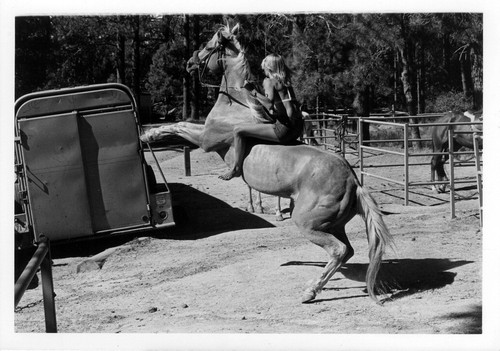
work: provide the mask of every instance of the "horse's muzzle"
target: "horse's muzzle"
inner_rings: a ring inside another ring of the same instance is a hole
[[[187,65],[186,68],[187,72],[191,74],[193,71],[198,69],[200,64],[199,53],[200,50],[196,50],[195,52],[194,50],[192,57],[187,61]]]
[[[187,62],[186,69],[189,74],[191,74],[191,73],[199,68],[199,64],[194,62],[194,61],[191,57]]]

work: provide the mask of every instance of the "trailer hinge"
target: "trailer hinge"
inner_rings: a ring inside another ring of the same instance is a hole
[[[20,196],[20,200],[22,200],[26,205],[29,201],[28,200],[28,192],[26,190],[23,190],[19,191]]]
[[[18,174],[23,174],[24,168],[23,169],[23,164],[21,163],[16,163],[15,166],[15,173]]]

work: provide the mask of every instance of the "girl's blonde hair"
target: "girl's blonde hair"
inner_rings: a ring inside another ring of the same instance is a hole
[[[270,54],[264,58],[262,62],[261,66],[263,70],[267,69],[269,72],[271,77],[276,79],[286,86],[291,85],[291,71],[286,65],[283,57],[277,54]]]

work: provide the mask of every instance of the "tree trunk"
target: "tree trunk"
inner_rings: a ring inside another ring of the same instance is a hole
[[[133,17],[134,39],[134,45],[133,49],[134,63],[133,86],[133,90],[138,105],[137,107],[140,112],[142,108],[141,103],[141,89],[140,84],[141,72],[140,51],[141,43],[140,32],[140,28],[141,16],[137,15]],[[150,123],[149,115],[141,113],[138,114],[140,124]]]
[[[414,54],[415,46],[413,41],[407,32],[407,26],[403,17],[402,16],[401,27],[401,32],[404,43],[399,47],[402,65],[401,81],[402,81],[404,95],[407,103],[407,111],[410,116],[415,116],[417,113],[417,103],[416,105],[417,88],[415,76],[415,65]],[[410,138],[420,140],[420,132],[418,127],[412,127],[410,130]],[[422,148],[422,141],[418,141],[413,143],[418,149]],[[418,120],[414,118],[410,118],[410,122],[413,124],[417,124]]]
[[[355,116],[360,117],[369,117],[370,111],[370,87],[366,85],[363,90],[356,91],[355,99],[352,106],[354,111]],[[370,140],[369,123],[364,123],[362,132],[364,140]]]
[[[398,83],[397,85],[398,79],[397,80],[398,72],[398,64],[399,60],[398,55],[398,50],[394,50],[394,54],[393,73],[393,104],[392,109],[394,112],[397,108],[398,98]]]
[[[450,43],[449,39],[450,35],[448,33],[444,33],[446,34],[443,34],[442,43],[443,47],[443,60],[442,64],[444,69],[445,74],[445,78],[444,81],[449,82],[451,81],[451,66]]]
[[[439,15],[439,17],[441,20],[441,25],[440,32],[442,33],[441,42],[442,56],[442,60],[441,64],[443,68],[444,74],[443,80],[446,84],[445,88],[449,89],[452,85],[451,66],[451,54],[450,33],[448,28],[450,27],[450,22],[449,24],[450,19],[449,14],[444,13]]]
[[[116,67],[116,82],[119,83],[126,84],[125,79],[125,48],[126,50],[125,43],[125,36],[120,32],[121,33],[117,33],[117,44]]]
[[[136,96],[137,101],[141,100],[140,99],[140,47],[141,43],[140,38],[140,16],[135,16],[134,19],[134,65],[135,63],[134,70],[134,80],[133,89]]]
[[[408,52],[412,50],[408,46],[401,49],[402,67],[401,80],[403,87],[403,91],[407,104],[408,113],[413,116],[417,112],[415,99],[416,95],[416,91],[414,75],[414,68],[413,55]]]
[[[472,46],[470,55],[471,59],[471,72],[473,84],[473,108],[476,110],[482,109],[483,105],[483,96],[482,92],[483,88],[483,82],[482,61],[482,57],[474,47]]]
[[[304,14],[298,14],[294,16],[292,32],[292,50],[293,64],[297,66],[302,64],[302,57],[304,54],[302,53],[303,47],[302,45],[304,41],[304,30],[306,25],[305,16]]]
[[[426,81],[425,76],[426,76],[425,53],[425,46],[422,40],[419,47],[419,62],[417,76],[417,82],[418,104],[418,113],[421,114],[425,113],[426,107]]]
[[[185,69],[184,71],[183,78],[183,106],[182,117],[185,121],[188,117],[188,109],[190,102],[190,76]],[[184,34],[184,66],[185,68],[189,59],[189,49],[190,37],[189,33],[190,21],[189,15],[184,15],[184,24],[183,28]]]
[[[471,73],[470,66],[469,53],[465,53],[461,55],[460,60],[460,65],[461,77],[462,87],[465,100],[466,99],[470,99],[472,96],[472,90],[473,92]]]
[[[191,75],[193,82],[193,91],[191,103],[191,118],[195,120],[199,120],[199,109],[200,87],[199,76],[196,74]],[[193,34],[194,44],[193,46],[196,50],[199,49],[200,43],[200,39],[199,34],[200,30],[199,19],[199,15],[193,15]]]

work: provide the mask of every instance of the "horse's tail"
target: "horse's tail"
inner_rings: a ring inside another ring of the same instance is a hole
[[[368,293],[373,300],[377,302],[379,301],[375,294],[375,285],[377,276],[383,255],[387,246],[394,246],[393,239],[383,219],[381,210],[379,208],[376,202],[367,190],[359,185],[356,191],[357,199],[357,211],[365,221],[369,247],[369,263],[366,276],[366,280]]]

